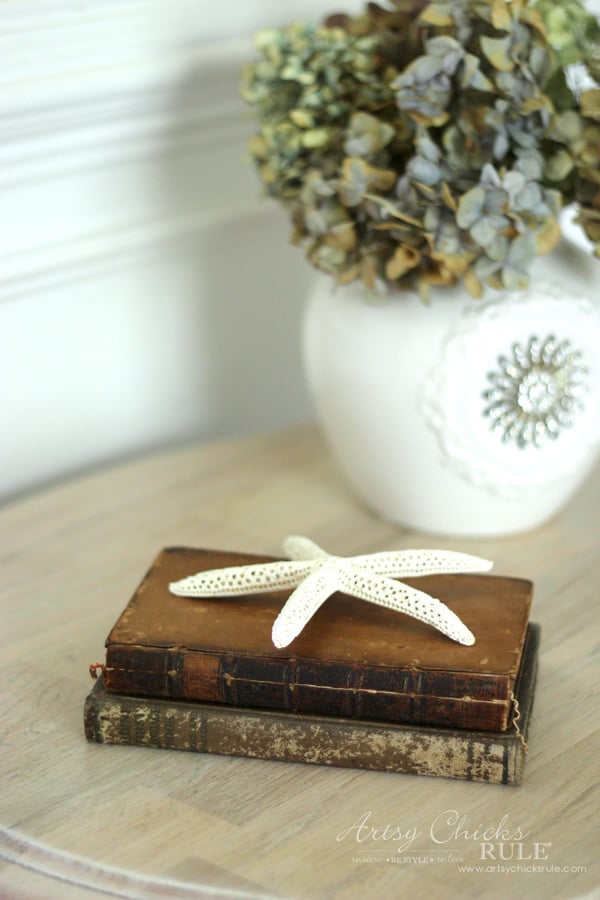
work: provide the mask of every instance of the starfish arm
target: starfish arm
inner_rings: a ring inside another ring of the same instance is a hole
[[[301,631],[320,607],[339,587],[337,572],[325,563],[304,579],[290,596],[275,621],[272,630],[272,639],[275,646],[279,648],[288,646]]]
[[[360,567],[349,564],[337,569],[337,575],[340,589],[352,596],[404,613],[430,625],[457,642],[469,646],[475,644],[475,637],[455,613],[439,600],[393,579],[368,573]]]
[[[445,574],[471,572],[482,572],[489,571],[493,566],[493,562],[486,559],[458,552],[439,550],[406,550],[402,551],[389,551],[352,557],[351,561],[353,565],[359,566],[380,575],[385,575],[393,577],[413,577],[441,573]]]
[[[283,549],[286,556],[293,560],[308,560],[325,559],[329,557],[329,554],[310,539],[303,536],[292,535],[285,538],[283,545]]]
[[[296,587],[313,569],[316,563],[309,561],[278,561],[271,563],[246,565],[203,571],[170,584],[168,589],[177,596],[204,597],[235,596],[267,592]]]

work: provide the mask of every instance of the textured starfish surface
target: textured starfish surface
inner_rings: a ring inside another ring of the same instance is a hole
[[[435,550],[416,550],[388,551],[346,558],[331,555],[306,537],[292,536],[284,540],[283,549],[289,560],[216,569],[198,573],[169,584],[170,592],[180,596],[205,598],[253,594],[295,588],[274,623],[272,633],[273,644],[279,648],[286,647],[295,639],[323,603],[338,590],[352,596],[411,616],[435,628],[450,638],[464,645],[474,645],[475,637],[452,610],[440,600],[394,579],[424,575],[489,571],[494,564],[487,560],[458,552]]]

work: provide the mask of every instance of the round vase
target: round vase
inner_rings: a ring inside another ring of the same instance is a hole
[[[515,533],[536,527],[554,515],[582,483],[595,461],[600,443],[600,265],[579,247],[564,242],[550,256],[537,259],[526,291],[487,293],[485,299],[473,300],[462,287],[433,289],[428,304],[409,291],[383,301],[368,301],[358,287],[335,287],[325,276],[317,282],[306,308],[303,339],[306,376],[321,424],[342,472],[360,500],[389,521],[417,530],[445,535],[484,536]]]

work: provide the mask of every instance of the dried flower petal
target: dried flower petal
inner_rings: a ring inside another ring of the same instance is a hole
[[[600,26],[577,0],[390,0],[387,7],[370,2],[360,16],[331,16],[324,27],[300,24],[262,31],[257,37],[259,58],[243,70],[242,95],[257,113],[258,129],[248,148],[267,193],[288,208],[293,224],[292,242],[304,246],[310,262],[344,284],[360,278],[370,291],[416,287],[424,297],[430,285],[463,282],[474,297],[486,288],[522,288],[534,256],[552,249],[560,233],[558,219],[562,203],[579,202],[578,221],[600,254]]]

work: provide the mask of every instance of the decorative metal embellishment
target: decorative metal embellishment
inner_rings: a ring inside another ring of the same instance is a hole
[[[552,335],[542,342],[537,336],[532,336],[526,346],[519,343],[512,345],[512,358],[498,357],[498,370],[487,374],[492,387],[483,392],[487,405],[483,414],[492,420],[492,428],[501,434],[504,443],[516,442],[519,447],[542,446],[548,438],[556,439],[563,429],[572,426],[574,416],[583,409],[582,396],[587,391],[586,378],[588,371],[582,363],[582,354],[572,348],[568,339],[560,342]]]

